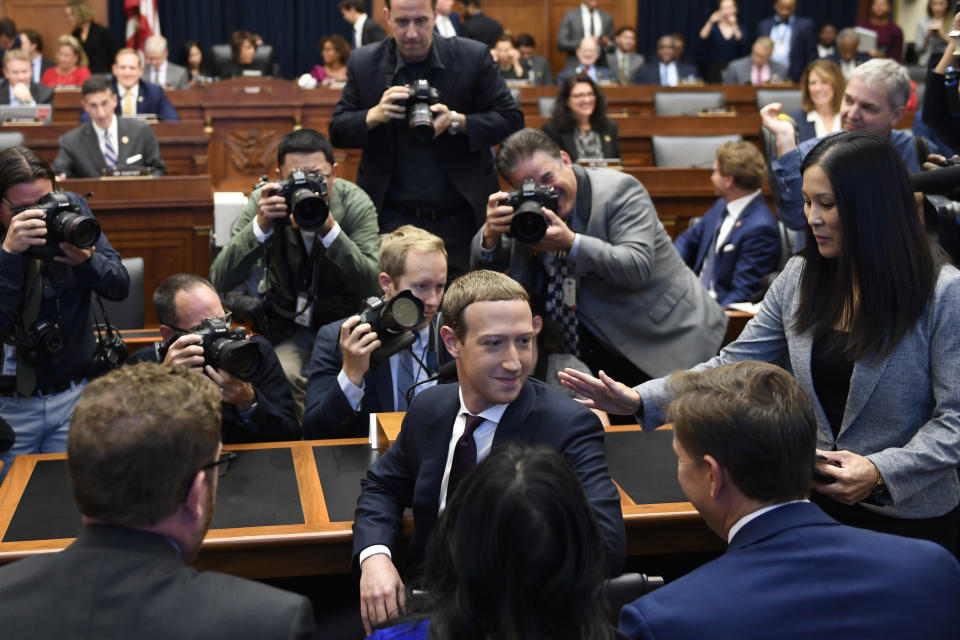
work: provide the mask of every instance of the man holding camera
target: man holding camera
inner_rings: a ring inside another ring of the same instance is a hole
[[[212,263],[210,278],[217,290],[224,293],[237,289],[259,300],[227,295],[227,305],[273,344],[293,392],[298,417],[302,416],[306,381],[301,372],[309,359],[317,328],[357,311],[366,297],[379,294],[377,255],[378,236],[376,209],[362,188],[337,177],[331,144],[322,134],[308,128],[286,134],[278,147],[278,182],[268,183],[253,191],[233,229],[233,237]],[[311,188],[323,191],[323,204],[309,197],[298,206],[291,207],[293,197],[308,196]],[[292,180],[295,171],[304,172],[306,193]]]
[[[440,342],[438,314],[447,278],[447,255],[442,238],[408,224],[382,237],[379,281],[387,305],[402,292],[411,292],[423,305],[422,321],[413,329],[414,341],[409,348],[381,358],[381,347],[396,339],[386,327],[374,326],[357,315],[324,326],[318,332],[309,366],[303,431],[305,439],[366,436],[370,413],[406,410],[408,393],[411,398],[432,384],[426,380],[436,375],[439,365],[451,359]],[[384,314],[367,314],[377,318]],[[411,390],[412,385],[425,382]]]
[[[0,222],[3,232],[0,254],[0,333],[3,339],[4,354],[0,382],[0,417],[12,426],[17,437],[13,447],[0,456],[4,465],[0,479],[17,454],[64,452],[70,418],[85,382],[97,347],[90,314],[91,292],[113,301],[126,298],[130,279],[118,255],[96,224],[83,198],[76,194],[57,192],[55,174],[48,163],[26,147],[12,147],[0,152]]]
[[[300,432],[289,387],[275,352],[269,343],[258,335],[246,340],[244,332],[230,329],[231,315],[224,311],[217,293],[209,281],[199,276],[184,273],[171,276],[159,285],[153,297],[154,308],[161,323],[160,331],[163,341],[130,356],[129,363],[153,361],[183,366],[206,374],[220,388],[222,396],[222,442],[231,443],[300,440]]]
[[[470,238],[483,221],[485,196],[498,187],[489,148],[523,125],[523,115],[503,81],[487,47],[465,38],[434,38],[436,0],[387,0],[384,15],[394,37],[354,51],[348,62],[348,79],[331,120],[330,133],[334,146],[364,149],[356,181],[372,198],[380,213],[380,231],[387,232],[409,223],[424,228],[444,239],[454,275],[467,270]],[[409,129],[420,120],[421,139]]]
[[[631,175],[608,169],[585,169],[575,164],[545,133],[526,128],[503,141],[497,157],[498,170],[513,186],[525,185],[521,193],[496,192],[489,197],[485,224],[472,240],[471,263],[475,267],[506,271],[535,295],[545,297],[547,311],[564,331],[565,351],[578,356],[593,370],[617,371],[632,380],[645,380],[697,364],[697,358],[715,355],[725,335],[727,317],[679,256],[659,219],[645,188]],[[528,236],[527,231],[540,223],[540,237]],[[527,186],[534,187],[539,197],[526,198]],[[527,214],[515,217],[515,207],[503,202],[510,201]],[[517,200],[536,200],[532,205]]]

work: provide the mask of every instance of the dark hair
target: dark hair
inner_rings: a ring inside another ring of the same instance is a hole
[[[571,131],[577,126],[577,120],[567,103],[575,85],[582,83],[588,84],[594,92],[595,98],[595,107],[589,118],[590,126],[595,130],[600,129],[606,121],[607,101],[597,85],[589,75],[584,73],[576,73],[567,77],[561,85],[560,90],[552,108],[551,119],[561,131]]]
[[[532,47],[536,46],[533,36],[527,33],[521,33],[516,36],[515,46],[519,48],[527,46]]]
[[[342,64],[346,65],[352,49],[346,39],[339,35],[334,34],[325,37],[318,43],[318,52],[320,55],[322,62],[322,53],[324,45],[328,42],[330,42],[338,53]]]
[[[18,32],[15,22],[11,19],[7,17],[0,18],[0,36],[4,36],[12,38],[17,38]]]
[[[497,448],[466,477],[449,501],[428,546],[424,569],[426,600],[415,608],[424,607],[430,619],[429,637],[470,639],[501,638],[567,638],[607,640],[614,637],[614,630],[606,621],[603,597],[604,547],[600,530],[579,479],[562,456],[550,447],[512,443]]]
[[[435,11],[437,4],[437,0],[431,0],[431,6]],[[390,0],[385,0],[385,5],[388,10],[390,9]],[[472,3],[468,1],[463,4],[468,5]],[[479,5],[479,2],[475,2],[475,4]],[[365,12],[365,9],[360,10]]]
[[[310,153],[319,152],[323,153],[327,161],[332,164],[334,160],[332,145],[324,135],[312,129],[305,128],[292,131],[282,138],[278,148],[277,166],[281,168],[288,153]]]
[[[246,42],[250,42],[256,49],[257,45],[257,39],[254,33],[244,30],[239,30],[232,33],[229,41],[232,55],[234,60],[238,60],[241,47]]]
[[[514,133],[502,141],[496,159],[497,171],[507,180],[515,165],[522,159],[529,158],[540,150],[558,162],[562,159],[560,147],[546,134],[541,130],[528,127]]]
[[[615,37],[620,35],[626,31],[632,31],[636,36],[636,28],[630,25],[621,25],[615,32]]]
[[[195,47],[199,49],[202,57],[200,67],[201,70],[205,68],[206,62],[206,55],[204,54],[202,46],[195,40],[189,39],[185,41],[181,50],[180,61],[179,63],[183,66],[189,69],[189,55],[192,48]]]
[[[187,273],[178,273],[168,277],[159,285],[153,295],[153,305],[158,318],[161,323],[170,326],[176,326],[178,316],[175,301],[176,294],[181,291],[189,291],[198,286],[206,286],[216,293],[216,290],[210,281],[198,275]]]
[[[749,498],[765,502],[781,502],[807,497],[811,484],[818,427],[809,400],[789,373],[772,363],[742,361],[699,372],[677,372],[668,377],[667,386],[675,396],[667,411],[668,419],[674,424],[675,436],[686,452],[699,464],[705,455],[710,455],[726,470],[737,487]]]
[[[81,86],[81,94],[84,98],[88,95],[105,91],[113,94],[114,90],[109,76],[101,75],[93,75],[86,79]]]
[[[36,46],[37,51],[42,53],[43,49],[43,38],[41,34],[34,29],[26,28],[21,31],[22,34],[27,36],[30,42]]]
[[[347,9],[353,9],[361,13],[367,13],[367,9],[365,0],[340,0],[338,8],[342,10]]]
[[[82,514],[113,524],[127,526],[152,526],[174,513],[188,494],[191,484],[202,466],[213,461],[221,436],[221,393],[210,380],[182,367],[147,362],[116,369],[90,383],[84,390],[72,416],[67,446],[67,463],[75,500]]]
[[[0,151],[0,196],[6,197],[7,191],[13,186],[18,184],[31,183],[39,179],[47,179],[51,181],[53,188],[57,188],[55,173],[49,163],[35,152],[24,146],[15,146]]]
[[[796,330],[820,337],[839,322],[849,330],[845,352],[855,360],[872,353],[889,355],[901,339],[920,318],[933,295],[942,254],[935,255],[919,221],[905,166],[898,152],[886,138],[862,130],[838,134],[825,138],[810,151],[801,165],[801,174],[812,166],[820,166],[832,184],[842,235],[840,256],[831,259],[823,258],[819,253],[812,229],[807,228],[804,266],[799,285],[799,305],[793,321]]]

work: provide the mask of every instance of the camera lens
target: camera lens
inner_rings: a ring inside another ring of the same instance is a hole
[[[260,351],[256,344],[250,341],[222,338],[214,341],[210,347],[209,362],[213,367],[223,369],[238,379],[245,381],[252,381],[261,364],[262,356]]]
[[[309,189],[301,188],[293,192],[290,199],[290,204],[294,218],[300,228],[307,231],[314,231],[322,227],[328,217],[328,208],[325,200]]]
[[[540,204],[535,200],[525,200],[517,208],[510,224],[510,234],[520,242],[530,245],[538,244],[545,236],[548,226],[547,220],[540,209]]]
[[[414,301],[408,298],[396,298],[390,306],[389,310],[393,321],[399,329],[408,329],[416,327],[422,320],[422,316],[421,311]]]
[[[433,114],[430,110],[429,106],[424,102],[417,102],[411,108],[411,112],[409,118],[409,127],[415,139],[420,142],[428,141],[433,138],[435,131],[433,119]]]
[[[55,234],[65,242],[79,248],[84,249],[94,246],[101,234],[101,229],[99,224],[95,219],[73,213],[61,213],[54,220]]]

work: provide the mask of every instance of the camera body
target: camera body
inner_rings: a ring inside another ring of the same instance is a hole
[[[435,136],[434,115],[430,109],[432,105],[440,102],[440,94],[438,90],[430,85],[429,81],[421,78],[415,81],[408,89],[408,97],[406,101],[407,119],[409,129],[416,141],[425,142],[430,140]]]
[[[230,329],[221,318],[206,318],[192,334],[201,336],[204,362],[217,369],[223,369],[238,379],[248,382],[252,381],[262,362],[262,355],[257,345],[247,340],[246,331],[242,328]],[[169,348],[169,343],[163,343],[158,346],[158,354],[160,361],[164,359]],[[176,332],[172,338],[170,343],[187,334],[186,332]]]
[[[541,211],[542,206],[554,212],[558,210],[559,195],[554,188],[541,185],[532,180],[525,180],[519,189],[509,192],[501,204],[513,207],[514,214],[510,222],[510,229],[508,234],[524,244],[534,245],[543,240],[549,225],[547,218]]]
[[[424,303],[408,290],[403,290],[388,300],[380,298],[368,298],[365,309],[360,312],[360,323],[367,323],[377,335],[382,345],[371,354],[371,366],[388,359],[392,355],[410,346],[416,339],[412,331],[424,322]]]
[[[328,218],[329,209],[325,199],[328,192],[326,178],[318,173],[306,172],[301,169],[293,169],[287,178],[278,182],[279,190],[277,194],[285,198],[287,208],[292,214],[298,226],[305,231],[315,231],[321,228]],[[260,181],[254,188],[262,188],[268,181],[266,176],[262,176]]]
[[[82,215],[79,210],[64,193],[52,192],[40,198],[36,204],[17,207],[13,210],[14,216],[29,209],[40,209],[43,213],[43,220],[47,229],[46,244],[42,246],[32,246],[23,254],[29,257],[49,258],[63,254],[59,247],[59,242],[65,242],[84,250],[95,245],[101,234],[101,228],[97,220],[92,217]]]
[[[18,353],[28,361],[34,363],[38,363],[62,351],[65,344],[65,335],[60,317],[52,322],[47,320],[38,320],[24,333],[16,338],[16,346]]]

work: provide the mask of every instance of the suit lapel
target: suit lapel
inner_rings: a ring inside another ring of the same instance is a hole
[[[527,418],[531,411],[535,400],[536,391],[532,382],[528,379],[524,384],[518,397],[507,408],[497,427],[492,445],[495,447],[507,441],[518,441],[525,442],[530,440],[531,427],[527,422]]]
[[[881,359],[874,355],[869,357],[859,359],[855,362],[842,422],[838,436],[844,432],[856,419],[864,408],[885,370],[890,358],[886,357]]]
[[[82,150],[81,152],[85,154],[88,165],[94,168],[94,173],[98,176],[102,174],[106,164],[105,160],[102,153],[99,140],[92,121],[88,121],[84,126],[82,133],[83,139],[81,145]]]

